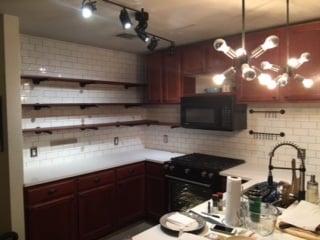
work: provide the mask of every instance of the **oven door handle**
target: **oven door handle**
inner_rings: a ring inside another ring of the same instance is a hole
[[[212,187],[211,186],[210,184],[206,184],[193,181],[181,178],[168,175],[165,175],[166,178],[173,180],[175,180],[183,182],[192,184],[208,188]]]

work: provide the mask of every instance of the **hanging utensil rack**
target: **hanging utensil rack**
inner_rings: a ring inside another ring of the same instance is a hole
[[[275,140],[273,139],[277,140],[279,136],[280,137],[284,137],[285,135],[285,133],[284,132],[276,133],[259,132],[258,132],[251,130],[249,132],[250,135],[253,135],[254,139],[271,140]]]
[[[265,118],[277,118],[278,114],[282,114],[281,115],[285,114],[286,111],[284,109],[278,110],[258,110],[250,109],[249,112],[250,114],[254,114],[256,113],[261,114],[259,113],[265,114]]]

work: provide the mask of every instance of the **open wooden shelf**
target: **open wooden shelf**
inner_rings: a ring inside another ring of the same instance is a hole
[[[123,106],[126,108],[134,107],[138,107],[144,105],[141,103],[41,103],[37,103],[29,104],[31,103],[26,103],[21,105],[23,106],[21,107],[31,107],[35,110],[41,110],[42,108],[61,107],[80,107],[80,109],[84,109],[89,108],[103,106]]]
[[[23,133],[32,133],[39,134],[44,133],[51,134],[54,132],[52,131],[67,130],[78,129],[82,131],[87,130],[97,130],[102,127],[109,127],[116,126],[114,127],[127,126],[136,126],[145,125],[149,126],[152,125],[156,125],[171,126],[172,128],[179,127],[178,125],[171,125],[168,123],[163,123],[158,121],[152,120],[135,120],[137,121],[133,121],[113,122],[108,123],[90,124],[77,125],[67,126],[55,127],[39,128],[41,127],[27,129],[23,129]]]
[[[152,125],[167,126],[171,128],[177,128],[181,127],[181,124],[180,123],[166,122],[159,122],[155,123],[150,125]]]
[[[69,78],[60,77],[44,76],[26,75],[22,75],[21,78],[24,79],[32,80],[33,84],[38,85],[42,82],[46,81],[59,82],[66,82],[79,83],[80,88],[81,87],[85,87],[87,85],[97,84],[110,85],[124,86],[127,89],[133,87],[144,87],[148,85],[144,83],[140,83],[120,82],[101,80],[79,79]]]

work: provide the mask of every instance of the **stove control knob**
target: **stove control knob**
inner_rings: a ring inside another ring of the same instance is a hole
[[[172,165],[170,165],[169,168],[170,171],[173,171],[175,167]]]
[[[211,179],[215,176],[214,175],[213,173],[209,173],[208,176],[209,179]]]
[[[202,171],[201,173],[201,177],[204,178],[207,176],[207,172],[206,171]]]
[[[188,168],[184,170],[185,174],[189,174],[190,172],[190,168],[189,170]]]

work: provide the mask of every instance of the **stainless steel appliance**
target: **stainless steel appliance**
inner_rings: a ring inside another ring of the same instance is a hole
[[[231,94],[198,94],[193,96],[183,97],[181,103],[181,125],[186,128],[203,129],[209,130],[230,131],[245,129],[247,128],[247,106],[244,104],[237,104],[235,96]]]
[[[183,156],[174,158],[169,162],[164,165],[166,170],[166,178],[168,179],[169,199],[169,211],[184,211],[211,198],[212,193],[217,192],[225,192],[225,178],[219,175],[220,171],[230,168],[245,162],[244,160],[233,159],[197,153],[194,153]]]

